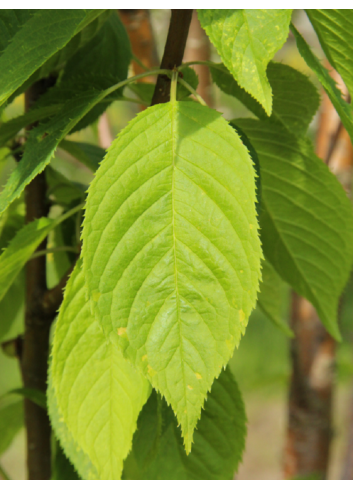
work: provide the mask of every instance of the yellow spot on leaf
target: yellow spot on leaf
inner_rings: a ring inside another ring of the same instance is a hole
[[[142,361],[147,361],[147,357],[148,358],[147,354],[142,357]]]
[[[245,314],[243,310],[239,310],[239,318],[240,322],[243,322],[245,319]]]
[[[193,387],[189,385],[187,386],[189,390],[193,390]]]
[[[122,328],[118,328],[117,331],[118,335],[121,336],[127,337],[126,328],[120,327]]]
[[[147,367],[148,374],[152,377],[156,374],[156,372],[149,364]]]
[[[251,224],[249,224],[250,231],[251,230],[253,229],[253,225]]]
[[[195,373],[196,378],[199,380],[203,379],[202,378],[201,374],[197,373]]]

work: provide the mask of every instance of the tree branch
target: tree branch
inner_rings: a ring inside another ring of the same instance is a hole
[[[25,330],[23,342],[23,350],[20,363],[24,387],[37,389],[46,393],[50,325],[54,317],[52,314],[46,314],[42,307],[42,300],[46,290],[46,256],[41,256],[28,262],[26,266],[26,293]],[[51,478],[51,428],[46,410],[26,398],[24,404],[27,439],[27,456],[28,478],[32,480],[46,480]],[[25,190],[26,218],[27,223],[44,216],[48,215],[49,205],[46,196],[46,182],[44,172],[34,178]],[[28,111],[35,101],[46,91],[52,80],[40,80],[27,90],[25,97],[25,110]],[[46,246],[45,239],[37,249],[44,250]]]
[[[161,69],[172,69],[180,65],[182,62],[190,25],[193,9],[172,9],[170,24],[166,43],[161,65]],[[159,75],[157,81],[152,100],[152,105],[168,102],[170,98],[170,78],[165,75]]]

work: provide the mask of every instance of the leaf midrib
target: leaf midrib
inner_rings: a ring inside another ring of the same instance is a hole
[[[177,319],[180,342],[180,351],[182,375],[183,379],[184,395],[187,404],[187,396],[185,376],[185,371],[183,359],[183,345],[182,324],[180,312],[180,299],[178,285],[178,272],[176,250],[176,240],[177,242],[175,227],[175,184],[176,162],[176,129],[175,125],[177,102],[171,102],[171,130],[172,152],[172,225],[173,243],[174,265],[174,272],[175,288],[177,311]],[[187,413],[185,418],[188,418]],[[188,447],[185,448],[189,451]]]

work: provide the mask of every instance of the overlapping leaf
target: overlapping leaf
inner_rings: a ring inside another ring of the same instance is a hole
[[[92,172],[96,172],[99,166],[99,164],[103,159],[105,155],[106,151],[98,146],[93,145],[88,143],[83,143],[72,141],[67,140],[63,140],[59,146],[74,157],[86,165]]]
[[[226,93],[235,97],[240,101],[261,120],[270,120],[275,123],[280,123],[290,131],[303,136],[319,107],[320,99],[316,88],[304,74],[285,64],[270,62],[267,69],[267,76],[273,92],[273,107],[271,117],[269,118],[262,106],[243,89],[238,84],[234,79],[230,72],[221,64],[211,67],[212,78],[219,88]]]
[[[340,336],[337,324],[337,307],[339,297],[348,278],[352,263],[353,217],[351,205],[338,181],[330,172],[327,167],[315,154],[310,144],[305,140],[300,140],[279,126],[253,120],[237,120],[236,123],[245,131],[258,154],[261,166],[263,207],[260,221],[262,242],[265,255],[281,277],[285,280],[300,294],[313,303],[323,323],[331,334],[338,340]]]
[[[255,187],[253,166],[246,149],[235,132],[217,112],[192,102],[172,102],[149,108],[132,121],[110,148],[89,190],[83,234],[84,270],[90,295],[102,326],[113,342],[118,342],[124,353],[148,378],[172,406],[181,425],[186,448],[190,452],[192,435],[208,390],[231,356],[245,329],[250,312],[254,306],[260,273],[260,248],[255,211]]]
[[[187,456],[183,447],[181,433],[172,410],[154,391],[142,411],[138,421],[138,429],[134,436],[132,451],[124,465],[124,478],[128,479],[151,480],[232,480],[241,459],[245,444],[246,426],[246,418],[243,402],[237,385],[229,369],[226,369],[214,383],[207,400],[195,433],[195,440],[191,453]]]
[[[21,15],[16,22],[16,27],[8,31],[10,43],[6,46],[3,38],[3,51],[0,57],[0,71],[2,75],[0,81],[0,106],[4,103],[11,95],[18,88],[39,68],[52,56],[67,45],[70,40],[104,11],[102,10],[65,9],[59,10],[38,9]],[[9,13],[5,14],[4,22]],[[17,16],[12,13],[12,17]]]
[[[267,114],[271,115],[272,105],[272,95],[271,88],[266,75],[266,69],[269,62],[277,51],[281,48],[288,36],[291,10],[283,9],[271,9],[267,10],[253,9],[200,9],[198,13],[201,24],[216,48],[223,62],[230,71],[241,87],[253,96],[264,108]]]
[[[334,81],[330,76],[326,68],[324,67],[313,53],[308,45],[301,35],[296,29],[292,23],[291,26],[291,30],[295,36],[298,49],[301,55],[312,70],[315,73],[330,99],[340,117],[342,122],[350,136],[350,137],[353,142],[353,116],[351,106],[343,100],[341,92],[337,87]]]
[[[309,18],[315,29],[320,41],[320,43],[327,57],[331,64],[339,73],[342,77],[351,95],[353,94],[353,9],[307,9],[306,11]]]
[[[262,262],[262,282],[260,286],[260,292],[258,298],[258,305],[261,309],[272,322],[277,327],[288,336],[292,337],[293,333],[292,331],[283,319],[283,288],[284,284],[280,277],[268,261],[267,259]]]
[[[123,27],[116,14],[109,16],[106,25],[90,43],[79,51],[79,60],[75,57],[70,61],[59,85],[54,87],[41,97],[33,110],[38,111],[44,107],[62,106],[51,119],[47,120],[31,131],[25,147],[24,155],[19,164],[12,173],[4,189],[0,195],[0,213],[4,211],[11,201],[21,194],[26,185],[39,173],[44,169],[51,159],[58,145],[68,133],[81,128],[95,120],[106,107],[107,103],[102,101],[107,96],[106,88],[120,81],[126,77],[131,54],[128,39]],[[99,56],[92,47],[96,44],[104,48],[104,56]],[[72,78],[74,73],[83,75],[80,79]],[[76,63],[77,71],[75,72],[72,63]],[[115,45],[114,51],[109,44]],[[81,58],[82,65],[78,62]],[[92,51],[87,51],[88,47]]]
[[[49,405],[50,416],[57,435],[65,451],[82,478],[91,479],[120,479],[124,460],[130,449],[139,413],[150,393],[150,386],[147,380],[132,367],[123,357],[118,348],[106,340],[91,312],[86,298],[85,281],[79,261],[68,283],[56,327],[50,372]]]

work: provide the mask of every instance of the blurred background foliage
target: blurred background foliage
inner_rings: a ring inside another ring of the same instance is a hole
[[[286,420],[288,381],[290,374],[289,339],[257,308],[252,314],[244,337],[230,362],[231,368],[239,384],[245,401],[248,418],[248,436],[246,450],[237,478],[242,479],[282,479],[282,458]],[[339,478],[346,441],[350,392],[353,379],[353,274],[341,301],[340,320],[343,342],[337,346],[336,389],[334,403],[334,432],[330,478]],[[12,479],[25,479],[25,431],[21,429],[12,444],[0,457],[0,463]],[[93,175],[87,168],[59,147],[50,165],[65,177],[84,186],[89,184]],[[111,104],[106,113],[109,130],[114,138],[141,108],[132,102],[116,101]],[[21,386],[21,378],[17,360],[0,350],[0,399],[5,392]],[[226,120],[238,117],[254,117],[236,99],[223,93],[213,84],[211,95],[214,107],[225,115]],[[5,342],[21,333],[23,329],[23,298],[20,293],[18,304],[0,304],[0,321],[6,321],[10,318],[11,327],[0,341]],[[292,34],[275,57],[275,61],[287,64],[308,75],[317,88],[319,84],[298,52]],[[170,17],[170,10],[150,10],[151,18],[159,59],[162,56]],[[294,12],[294,22],[320,59],[325,59],[318,40],[305,14],[299,10]],[[69,140],[101,145],[97,123],[68,137]],[[4,184],[15,163],[14,158],[4,150],[0,150],[0,187]],[[0,118],[5,121],[22,114],[24,109],[24,98],[22,94],[8,106]],[[289,322],[290,289],[283,283],[282,298],[283,321]],[[52,254],[48,256],[48,282],[53,286],[59,280]],[[317,129],[317,115],[310,127],[310,136],[314,142]],[[211,46],[211,61],[220,62],[215,49]],[[53,235],[48,238],[58,243],[58,237]],[[1,249],[7,244],[0,239]]]

